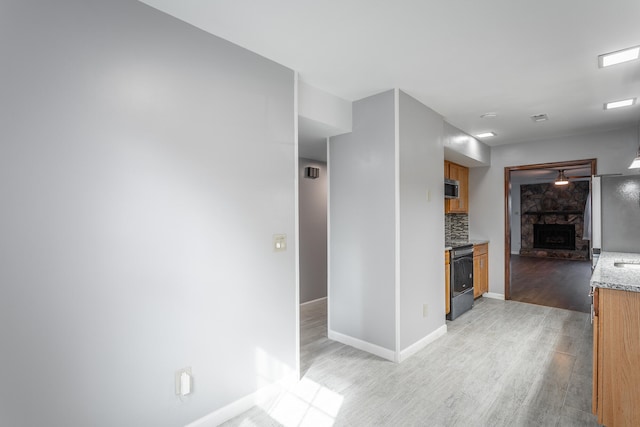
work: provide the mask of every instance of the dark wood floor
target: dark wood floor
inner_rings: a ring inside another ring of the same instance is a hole
[[[589,283],[591,272],[591,261],[564,260],[548,258],[524,257],[512,254],[511,259],[511,299],[516,301],[566,309],[583,312],[590,312]]]

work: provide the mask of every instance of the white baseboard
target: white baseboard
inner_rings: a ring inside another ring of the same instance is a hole
[[[317,299],[316,299],[302,303],[300,303],[300,306],[306,305],[322,301],[327,299],[327,297],[322,297]]]
[[[262,388],[251,394],[237,400],[199,419],[188,424],[184,427],[215,427],[239,415],[257,405],[261,405],[276,397],[280,394],[291,388],[297,381],[296,379],[297,375],[292,374],[275,383]]]
[[[502,294],[487,292],[488,293],[484,293],[483,296],[484,297],[492,299],[501,300],[505,300],[505,298],[504,294]]]
[[[346,335],[330,330],[328,332],[328,338],[353,347],[391,361],[396,362],[396,355],[395,351],[387,349],[371,343]]]
[[[438,338],[446,334],[447,332],[447,325],[445,324],[431,333],[405,349],[400,352],[399,363],[407,359],[430,344]]]

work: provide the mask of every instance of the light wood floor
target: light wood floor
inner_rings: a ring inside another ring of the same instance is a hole
[[[566,260],[549,258],[526,257],[515,255],[511,255],[511,299],[517,301],[584,312],[589,314],[591,301],[589,294],[591,270],[591,261]]]
[[[592,339],[589,316],[583,313],[510,301],[501,301],[479,298],[473,309],[451,322],[447,322],[448,333],[401,364],[396,364],[326,338],[326,303],[320,302],[302,306],[302,362],[305,374],[301,382],[292,389],[262,407],[256,407],[223,425],[235,426],[413,426],[598,426],[591,412]]]

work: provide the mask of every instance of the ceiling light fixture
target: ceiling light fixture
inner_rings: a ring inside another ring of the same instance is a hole
[[[636,100],[636,98],[630,98],[632,99],[627,99],[618,101],[610,102],[604,104],[604,109],[607,110],[624,107],[631,106],[635,104]]]
[[[603,54],[598,56],[599,67],[602,68],[638,59],[640,56],[640,46],[637,46],[605,54]]]
[[[558,176],[555,181],[554,184],[559,186],[566,185],[570,182],[568,180],[564,174],[564,170],[560,170]]]
[[[636,158],[634,159],[628,169],[640,169],[640,122],[638,125],[637,133],[637,137],[639,146]]]
[[[498,114],[494,112],[491,112],[483,114],[479,117],[484,118],[495,118],[499,115]]]
[[[497,135],[496,133],[492,132],[483,132],[485,133],[476,134],[476,137],[480,138],[484,138],[493,137]]]

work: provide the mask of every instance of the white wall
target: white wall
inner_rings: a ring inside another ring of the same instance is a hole
[[[470,237],[490,238],[491,242],[489,258],[490,293],[504,294],[504,167],[593,158],[597,158],[597,172],[602,174],[613,173],[631,173],[627,168],[635,154],[637,147],[637,132],[635,128],[628,128],[619,130],[566,137],[529,143],[498,146],[492,148],[491,167],[471,168],[470,173]]]
[[[299,102],[298,111],[299,115],[307,119],[315,121],[333,129],[334,131],[333,135],[352,131],[352,104],[351,102],[321,90],[303,82],[299,82],[298,88],[299,92]]]
[[[444,155],[447,160],[469,167],[488,166],[491,162],[491,150],[489,146],[448,123],[444,122],[443,140],[444,148]]]
[[[388,91],[353,103],[353,132],[331,138],[329,144],[329,235],[329,334],[336,333],[388,350],[395,351],[395,180],[395,134],[394,91]]]
[[[444,192],[442,182],[444,174],[443,127],[442,117],[400,90],[399,95],[399,159],[400,245],[399,249],[400,283],[400,349],[404,349],[419,341],[445,324],[444,265]],[[427,304],[427,316],[423,318],[423,304]]]
[[[4,64],[0,69],[0,193],[2,201],[0,212],[0,425],[9,426],[182,426],[258,389],[296,367],[295,179],[294,72],[134,1],[62,0],[54,2],[5,0],[0,15],[0,49]],[[174,370],[191,365],[194,377],[194,394],[181,400],[174,395]],[[272,252],[272,234],[287,233],[290,249],[282,254]]]
[[[327,296],[327,170],[326,163],[304,158],[299,158],[299,224],[300,234],[299,238],[300,276],[300,302],[302,303],[325,297]],[[305,167],[316,167],[320,169],[320,176],[315,179],[305,178]]]

